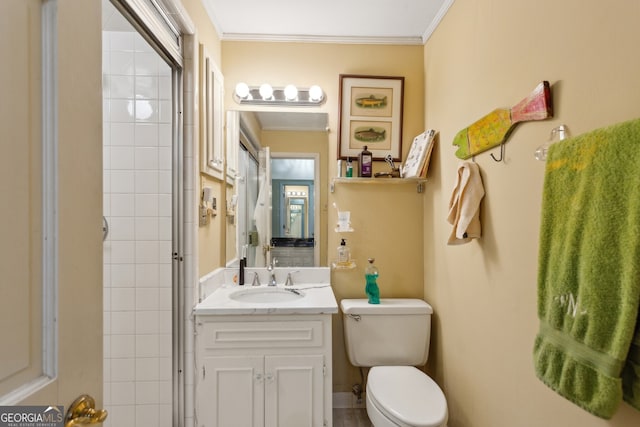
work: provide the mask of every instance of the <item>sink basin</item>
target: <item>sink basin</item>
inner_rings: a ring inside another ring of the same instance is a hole
[[[229,296],[230,299],[240,302],[253,303],[275,303],[293,301],[298,300],[304,297],[304,293],[298,290],[274,287],[261,287],[259,288],[245,289],[232,292]]]

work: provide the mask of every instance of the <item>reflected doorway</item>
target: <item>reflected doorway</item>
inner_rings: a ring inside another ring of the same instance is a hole
[[[309,267],[318,265],[317,243],[316,239],[318,235],[316,226],[317,206],[315,182],[317,178],[317,155],[305,153],[275,153],[271,152],[272,217],[272,228],[271,248],[272,256],[278,260],[278,266],[285,267]]]
[[[310,186],[304,185],[284,185],[282,190],[284,213],[282,220],[282,228],[285,237],[298,238],[305,238],[309,237],[309,192]]]

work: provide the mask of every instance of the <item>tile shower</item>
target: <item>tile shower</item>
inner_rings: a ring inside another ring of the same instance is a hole
[[[109,417],[104,425],[121,427],[172,426],[172,262],[171,257],[172,227],[172,112],[171,69],[139,34],[132,31],[103,31],[103,87],[104,213],[109,225],[109,233],[104,243],[104,406],[109,409]]]

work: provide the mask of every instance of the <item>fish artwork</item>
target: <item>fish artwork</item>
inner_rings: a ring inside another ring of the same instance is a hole
[[[542,120],[553,117],[553,109],[549,81],[543,81],[524,99],[509,109],[497,109],[457,133],[452,145],[458,146],[455,156],[461,159],[467,159],[475,155],[495,147],[505,142],[515,127],[519,122]]]
[[[383,141],[386,137],[386,131],[381,128],[357,128],[354,134],[354,138],[359,141],[366,142],[378,142]]]

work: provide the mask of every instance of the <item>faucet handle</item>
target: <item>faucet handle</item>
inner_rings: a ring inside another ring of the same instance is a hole
[[[286,283],[285,281],[285,286],[293,286],[294,282],[293,284],[292,274],[298,273],[300,271],[298,270],[294,271],[292,271],[287,274]]]
[[[261,286],[261,284],[258,272],[254,272],[254,277],[252,282],[252,286]]]

